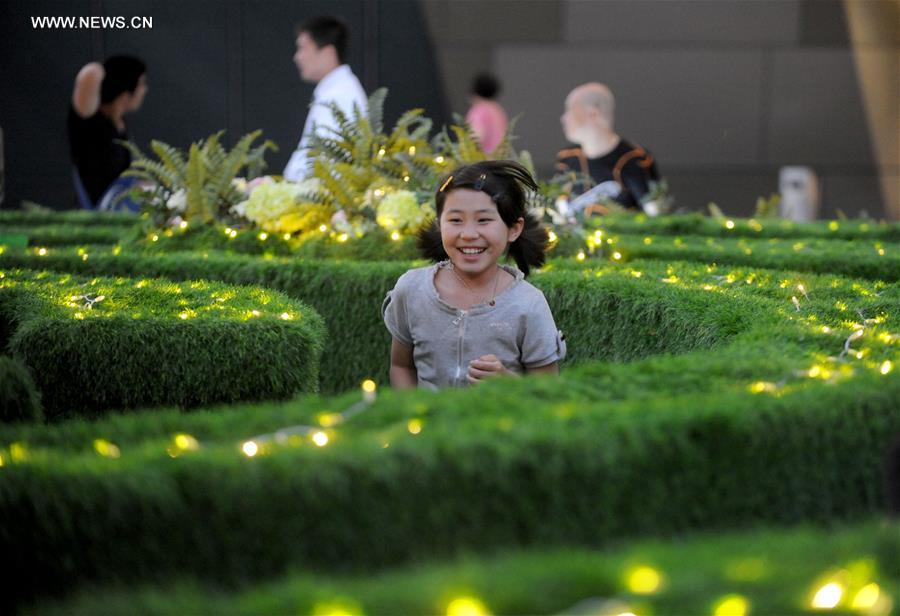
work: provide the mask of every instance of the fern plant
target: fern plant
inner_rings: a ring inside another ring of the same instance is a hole
[[[162,226],[172,215],[179,214],[186,221],[207,223],[231,221],[230,208],[246,197],[234,184],[238,173],[246,167],[248,180],[260,175],[265,167],[265,153],[269,150],[277,151],[277,146],[268,140],[254,148],[253,143],[262,133],[257,130],[242,137],[229,152],[222,144],[220,139],[224,131],[218,132],[199,142],[191,144],[187,155],[169,144],[156,140],[150,143],[157,160],[147,157],[133,142],[121,142],[132,153],[132,163],[124,175],[137,178],[151,188],[134,190],[131,195],[139,200],[150,215],[150,222],[156,226]]]
[[[388,89],[380,88],[369,97],[366,111],[355,108],[349,116],[334,103],[326,104],[335,119],[336,126],[312,135],[308,145],[313,159],[312,177],[318,180],[320,189],[320,200],[337,211],[342,211],[351,219],[358,219],[364,228],[372,226],[380,198],[392,191],[409,190],[427,199],[422,193],[431,193],[439,175],[449,164],[445,157],[435,154],[428,140],[433,121],[423,116],[423,109],[414,109],[404,112],[389,133],[384,128],[383,109]]]

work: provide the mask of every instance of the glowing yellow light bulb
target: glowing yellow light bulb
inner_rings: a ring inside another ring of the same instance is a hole
[[[744,616],[748,613],[749,607],[749,601],[744,597],[737,594],[723,596],[715,605],[713,611],[713,616]]]
[[[405,175],[403,178],[404,183],[405,182],[409,182],[410,181],[410,177],[409,175]]]
[[[553,231],[549,231],[548,234],[548,239],[550,243],[554,243],[558,240],[558,236]]]
[[[44,256],[48,253],[47,249],[42,247],[43,248],[39,248],[37,252],[39,256]]]
[[[262,232],[258,234],[258,238],[260,241],[264,241],[268,238],[268,234],[266,232]]]
[[[96,452],[101,456],[116,459],[120,457],[120,450],[116,445],[104,439],[94,439],[93,445]]]
[[[612,256],[614,260],[620,260],[622,259],[622,255],[620,252],[616,251],[614,252],[613,252]]]
[[[810,378],[816,378],[820,376],[821,376],[822,372],[821,368],[818,366],[813,366],[813,367],[809,369],[807,373]]]
[[[317,418],[318,423],[323,427],[328,428],[334,427],[343,421],[343,418],[340,413],[323,412],[318,415]]]
[[[407,428],[410,433],[414,435],[421,433],[422,427],[422,421],[418,419],[412,419],[408,421]]]
[[[183,320],[184,320],[188,319],[189,315],[187,313],[183,312],[178,316]]]
[[[812,599],[811,606],[816,609],[832,609],[840,603],[844,593],[844,588],[836,582],[831,582],[819,588]]]
[[[416,148],[415,146],[411,146],[408,148],[408,152],[410,156],[414,156],[416,152]]]
[[[329,438],[327,434],[321,431],[317,431],[319,432],[314,433],[312,437],[313,442],[319,447],[325,447],[329,442]]]
[[[153,242],[157,242],[159,239],[159,235],[157,234],[153,234],[151,237],[151,241]]]
[[[627,577],[627,587],[632,593],[639,594],[652,594],[658,591],[662,582],[661,574],[653,568],[648,566],[640,566],[631,571]]]
[[[377,389],[377,385],[373,379],[367,379],[362,382],[361,386],[363,398],[365,401],[370,402],[374,401],[375,399]]]
[[[83,261],[87,261],[89,257],[89,255],[90,254],[86,253],[82,255],[82,259]]]
[[[839,225],[837,221],[831,221],[828,226],[828,228],[832,231],[836,231],[839,229]]]
[[[880,596],[880,588],[877,584],[873,582],[860,589],[854,597],[851,604],[851,609],[863,610],[867,610],[874,607],[878,603]]]
[[[886,360],[880,365],[879,372],[883,375],[887,375],[893,368],[893,364],[890,360]]]
[[[255,309],[250,311],[251,316],[256,317],[260,316],[261,313],[257,310],[256,311]]]
[[[730,230],[735,228],[735,223],[731,220],[727,220],[725,223],[725,227]]]
[[[445,160],[443,156],[440,155],[434,158],[435,162],[439,164],[442,164],[444,161]]]
[[[259,449],[257,444],[253,441],[245,441],[242,446],[242,452],[248,457],[253,457],[257,454]]]
[[[284,233],[283,235],[283,239],[286,241],[290,240],[291,238],[291,234],[289,233]]]
[[[580,249],[575,258],[579,261],[584,261],[586,257],[584,251]]]
[[[192,436],[185,433],[179,433],[174,436],[173,441],[174,445],[180,450],[187,451],[194,451],[199,449],[199,442]]]
[[[9,446],[11,460],[17,462],[25,462],[29,457],[29,453],[26,444],[22,442],[14,442]]]
[[[490,613],[482,602],[476,598],[468,596],[456,598],[449,603],[447,607],[447,616],[489,616]]]
[[[401,236],[400,236],[399,232],[395,231],[393,231],[390,236],[393,241],[397,241],[399,240]]]
[[[327,231],[327,227],[325,224],[321,224],[319,228],[319,231],[324,233],[325,232]]]
[[[183,230],[188,228],[189,224],[187,221],[182,221],[179,223],[179,227]]]
[[[770,391],[774,389],[774,385],[771,383],[759,381],[752,384],[749,388],[752,393],[761,393],[766,391]]]
[[[233,230],[229,233],[229,238],[231,239],[235,239],[237,236],[237,231]]]
[[[385,148],[381,147],[376,155],[380,158],[384,156],[386,152]]]
[[[347,233],[341,233],[337,238],[338,242],[342,243],[347,241],[349,237]]]
[[[822,328],[822,332],[828,334],[826,333],[831,333],[831,328],[827,326],[823,326]]]
[[[880,256],[884,256],[885,254],[885,250],[882,248],[878,248],[877,251]]]

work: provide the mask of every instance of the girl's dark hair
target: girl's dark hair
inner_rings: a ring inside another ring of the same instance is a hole
[[[549,240],[547,231],[533,214],[526,210],[526,190],[536,191],[538,186],[528,170],[516,161],[498,160],[480,162],[459,167],[441,181],[435,195],[436,219],[419,232],[417,245],[424,257],[436,261],[441,261],[449,258],[443,248],[439,222],[447,195],[454,190],[464,188],[483,192],[488,195],[496,206],[502,220],[507,227],[512,227],[520,217],[524,219],[524,228],[518,238],[509,245],[507,252],[515,261],[519,269],[527,276],[533,267],[538,268],[543,265]]]
[[[121,55],[108,57],[103,63],[105,74],[101,86],[101,103],[109,103],[124,92],[134,93],[138,85],[139,79],[146,71],[146,65],[140,59],[130,56]]]

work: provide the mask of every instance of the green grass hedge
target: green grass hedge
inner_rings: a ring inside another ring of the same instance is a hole
[[[128,232],[128,228],[118,225],[94,225],[86,226],[54,224],[50,225],[24,226],[0,226],[0,234],[9,235],[23,235],[27,237],[29,246],[40,247],[67,246],[93,244],[98,245],[118,243]]]
[[[21,421],[36,421],[42,419],[42,412],[39,395],[27,367],[15,359],[5,356],[0,356],[0,422]]]
[[[792,614],[810,613],[815,596],[828,584],[837,584],[842,592],[837,608],[842,612],[885,613],[900,596],[900,573],[877,555],[882,545],[889,544],[900,550],[900,528],[871,523],[825,529],[808,527],[785,530],[761,530],[717,536],[697,535],[666,541],[645,541],[622,545],[601,552],[571,549],[533,550],[467,557],[452,562],[386,571],[370,577],[319,575],[299,572],[279,580],[230,592],[215,588],[206,588],[189,579],[173,586],[127,590],[110,589],[83,591],[69,601],[39,605],[40,614],[140,613],[145,614],[319,614],[340,609],[349,614],[446,614],[452,605],[475,605],[492,614],[558,614],[562,613],[711,614],[729,604],[733,608],[725,613]]]
[[[317,412],[339,408],[336,400],[303,399],[292,406],[239,408],[188,416],[166,413],[152,423],[149,417],[118,417],[93,424],[69,424],[7,442],[30,432],[4,428],[6,464],[0,477],[0,542],[6,555],[0,569],[14,599],[86,582],[160,581],[186,575],[227,585],[278,574],[297,566],[359,571],[408,561],[452,556],[462,550],[487,551],[502,547],[563,544],[593,546],[625,537],[674,534],[697,528],[718,529],[756,524],[851,519],[880,509],[880,454],[900,429],[900,379],[871,375],[832,385],[805,383],[782,395],[749,396],[733,388],[720,393],[635,397],[613,403],[602,399],[607,375],[575,370],[560,383],[545,378],[493,384],[477,392],[386,394],[369,412],[331,433],[332,443],[321,449],[306,439],[249,459],[240,451],[241,442],[257,433],[300,422],[312,425]],[[191,434],[200,449],[170,458],[176,434]],[[417,436],[408,432],[411,419],[422,423]],[[97,455],[115,445],[118,458]]]
[[[113,212],[96,212],[80,210],[56,211],[43,210],[39,211],[7,210],[0,210],[0,225],[7,226],[73,225],[82,226],[100,226],[115,225],[123,227],[131,227],[141,219],[132,214]]]
[[[330,432],[331,444],[321,449],[304,438],[248,460],[239,450],[243,440],[293,424],[316,425],[318,414],[347,408],[356,393],[333,398],[305,397],[291,404],[250,406],[195,413],[113,417],[96,423],[70,422],[54,427],[2,427],[0,435],[9,463],[0,475],[0,544],[11,557],[1,575],[24,595],[87,580],[163,579],[188,574],[226,583],[274,574],[296,565],[362,569],[475,549],[561,543],[596,545],[624,536],[679,533],[689,529],[851,518],[878,510],[882,503],[881,456],[900,429],[900,376],[889,362],[898,363],[900,288],[885,283],[757,270],[738,280],[737,272],[685,263],[602,264],[596,269],[551,272],[534,277],[556,307],[558,320],[585,328],[570,338],[574,353],[633,362],[591,362],[564,371],[562,378],[532,378],[491,383],[472,391],[385,393],[367,412]],[[317,263],[319,280],[361,293],[385,265]],[[200,448],[171,460],[173,434],[190,433]],[[239,257],[209,258],[206,271],[241,271]],[[283,266],[271,270],[269,284],[284,283],[310,271]],[[852,342],[853,353],[836,360],[848,335],[865,324],[864,336]],[[116,445],[120,458],[97,456],[97,439]],[[255,279],[265,261],[244,258],[245,274]],[[184,267],[185,260],[157,257],[155,268]],[[796,284],[806,285],[795,309]],[[563,294],[576,306],[560,305]]]
[[[0,256],[0,265],[41,266],[85,274],[162,276],[178,280],[205,278],[237,284],[254,284],[280,290],[313,306],[325,319],[329,333],[327,347],[322,360],[322,390],[332,392],[355,388],[362,379],[371,377],[380,382],[387,381],[390,338],[380,316],[381,300],[410,263],[365,263],[268,259],[234,255],[179,253],[155,256],[92,251],[86,261],[72,251],[53,250],[41,257],[32,252],[10,250]],[[580,272],[554,272],[536,275],[533,282],[544,291],[569,342],[569,364],[591,359],[628,360],[658,353],[675,353],[717,345],[739,330],[734,301],[726,298],[710,308],[705,295],[662,284],[650,286],[623,270],[616,275],[586,277]],[[610,265],[611,275],[617,266]]]
[[[187,251],[219,251],[232,254],[287,256],[304,259],[325,259],[367,261],[411,260],[418,257],[413,236],[405,235],[393,240],[387,232],[377,229],[360,238],[333,233],[311,233],[301,238],[263,232],[259,230],[235,229],[223,226],[187,226],[163,230],[134,228],[125,240],[126,249],[159,254]]]
[[[796,223],[788,220],[772,219],[712,218],[696,213],[681,215],[669,215],[652,218],[641,215],[616,215],[589,219],[589,225],[607,232],[636,235],[692,235],[722,237],[767,238],[810,238],[856,240],[879,240],[900,243],[900,223],[890,223],[854,220],[834,221],[820,221],[809,223]]]
[[[618,252],[621,260],[648,259],[663,261],[682,261],[686,260],[709,263],[750,266],[764,268],[842,274],[846,276],[881,280],[893,282],[900,280],[900,245],[881,242],[810,239],[795,240],[771,239],[718,238],[695,236],[658,237],[615,234],[605,238],[613,242],[605,245],[602,253],[595,253],[595,258],[615,259],[614,254]]]
[[[197,282],[180,284],[148,280],[85,278],[23,270],[5,270],[0,276],[0,345],[32,370],[48,418],[158,405],[179,405],[186,408],[214,403],[284,398],[301,391],[316,391],[318,384],[318,358],[323,344],[324,328],[320,317],[307,307],[269,290],[233,287],[217,283]]]

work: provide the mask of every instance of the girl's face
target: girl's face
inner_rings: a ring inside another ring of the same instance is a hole
[[[455,268],[464,274],[475,277],[486,272],[491,272],[498,260],[504,253],[509,243],[518,238],[524,226],[524,219],[520,217],[512,227],[507,227],[501,218],[496,206],[486,193],[465,188],[452,190],[446,197],[440,219],[440,228],[443,247]]]

